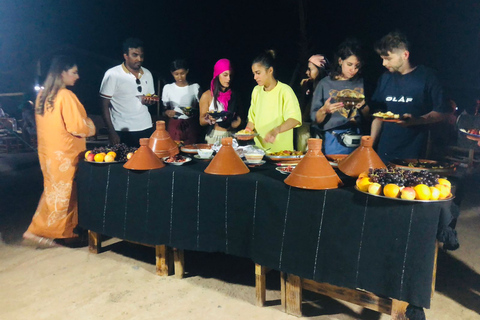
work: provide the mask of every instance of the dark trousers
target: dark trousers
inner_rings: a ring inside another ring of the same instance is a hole
[[[127,146],[134,147],[138,147],[140,146],[139,141],[140,138],[150,138],[154,131],[153,127],[140,131],[116,131],[120,138],[120,142],[126,144]]]

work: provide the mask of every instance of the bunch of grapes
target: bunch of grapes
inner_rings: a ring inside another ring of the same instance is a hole
[[[123,143],[119,143],[121,144],[110,145],[97,147],[92,150],[92,152],[96,154],[101,153],[107,153],[111,151],[115,152],[116,154],[115,160],[118,161],[126,161],[127,159],[127,154],[129,153],[133,153],[138,149],[134,147],[129,147]]]
[[[438,184],[438,180],[439,176],[431,173],[425,170],[419,171],[418,172],[396,168],[392,166],[385,168],[369,169],[369,177],[372,182],[376,182],[383,186],[387,184],[394,184],[400,186],[411,187],[415,186],[419,184],[424,184],[428,186],[434,186]]]

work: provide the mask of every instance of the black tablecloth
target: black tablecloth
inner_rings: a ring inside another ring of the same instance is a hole
[[[180,167],[170,166],[157,170],[140,172],[126,170],[119,164],[102,164],[80,163],[77,178],[79,206],[79,226],[106,235],[147,244],[163,244],[182,249],[212,252],[217,251],[249,258],[262,265],[302,277],[343,287],[365,289],[378,295],[405,301],[420,307],[429,307],[437,227],[450,223],[450,202],[418,203],[379,198],[358,192],[352,186],[326,191],[301,190],[287,186],[283,181],[286,176],[274,170],[274,166],[269,164],[251,170],[250,174],[235,176],[217,176],[203,173],[207,163],[193,161]],[[343,181],[349,186],[353,181]]]

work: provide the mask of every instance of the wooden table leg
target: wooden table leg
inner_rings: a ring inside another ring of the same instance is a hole
[[[286,295],[285,293],[286,299],[285,303],[286,305],[286,312],[293,315],[297,316],[301,316],[302,314],[301,306],[302,302],[302,289],[301,278],[292,274],[288,274],[286,284]]]
[[[180,279],[184,277],[184,250],[183,250],[175,248],[173,249],[174,259],[174,267],[175,277]]]
[[[156,256],[156,271],[157,275],[162,276],[168,276],[169,274],[169,251],[167,246],[165,245],[157,245],[155,246]]]
[[[391,319],[394,320],[407,320],[407,318],[405,314],[408,303],[400,300],[392,299],[391,315]]]
[[[281,303],[282,311],[285,312],[286,312],[286,275],[284,272],[280,272],[280,285],[281,291],[280,289],[281,299]]]
[[[92,253],[98,254],[101,250],[101,234],[90,230],[88,230],[88,237],[89,251]]]
[[[256,299],[256,305],[260,307],[263,307],[265,303],[266,299],[266,267],[262,266],[258,264],[255,264],[255,277]]]

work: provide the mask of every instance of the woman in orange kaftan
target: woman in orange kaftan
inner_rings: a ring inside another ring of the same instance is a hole
[[[86,137],[95,135],[95,127],[91,119],[87,117],[86,111],[74,93],[65,87],[73,86],[78,78],[78,69],[74,61],[64,55],[54,58],[45,82],[43,91],[40,92],[36,101],[35,114],[37,129],[38,153],[44,180],[44,190],[31,223],[28,229],[23,236],[26,241],[38,246],[47,247],[56,246],[54,239],[77,237],[73,231],[78,223],[76,189],[73,181],[80,155],[86,148]]]

